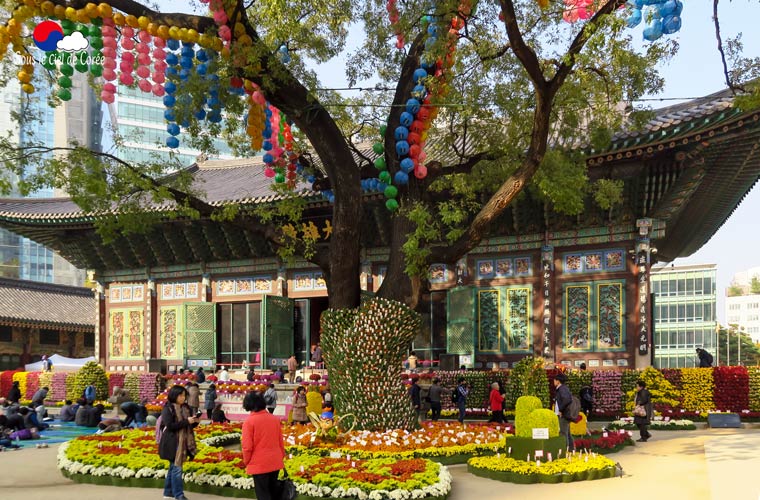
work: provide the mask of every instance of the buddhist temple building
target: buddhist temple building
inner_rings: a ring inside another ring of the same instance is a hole
[[[537,354],[555,362],[576,366],[583,362],[591,369],[650,366],[659,335],[653,329],[649,266],[694,253],[717,231],[760,176],[760,111],[743,111],[733,107],[731,93],[722,92],[659,110],[642,130],[617,133],[605,152],[587,152],[588,178],[623,181],[623,202],[604,210],[589,197],[580,216],[563,215],[525,191],[501,216],[481,245],[452,267],[440,263],[429,268],[430,289],[420,307],[424,325],[413,345],[418,357],[448,366],[481,368],[508,367],[526,355]],[[108,370],[145,370],[159,367],[236,365],[246,361],[263,369],[280,368],[292,351],[306,361],[310,345],[319,342],[319,316],[327,307],[327,287],[321,271],[305,261],[280,262],[268,244],[241,227],[223,221],[166,219],[140,233],[125,234],[105,243],[96,231],[94,214],[85,213],[69,199],[0,199],[0,225],[52,248],[75,265],[91,270],[97,285],[95,354]],[[215,206],[235,203],[248,207],[281,199],[271,188],[259,157],[248,160],[198,162],[187,169],[206,201]],[[376,291],[384,279],[390,239],[389,214],[379,193],[365,193],[361,287],[369,293]],[[324,239],[329,239],[331,206],[322,192],[308,188],[297,192],[306,202],[305,222]],[[716,339],[708,336],[698,343],[709,350]]]

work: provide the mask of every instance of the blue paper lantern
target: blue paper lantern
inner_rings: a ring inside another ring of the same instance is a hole
[[[436,35],[438,30],[438,26],[435,24],[429,24],[427,28],[427,31],[429,35],[434,36]]]
[[[176,101],[175,97],[172,95],[165,95],[163,98],[163,102],[166,107],[172,107],[175,105]]]
[[[164,117],[166,121],[170,122],[175,121],[176,116],[174,110],[170,109],[166,109],[164,112]]]
[[[410,127],[414,120],[414,116],[411,113],[407,112],[402,112],[399,119],[401,125],[405,127]]]
[[[166,44],[169,49],[171,50],[175,50],[179,49],[180,45],[179,41],[175,39],[169,38],[171,39],[168,39]]]
[[[200,75],[205,75],[207,72],[207,68],[206,64],[201,63],[196,66],[196,73]]]
[[[168,66],[165,71],[165,75],[168,77],[175,77],[179,74],[176,68],[172,66]]]
[[[400,157],[408,154],[409,150],[409,146],[408,142],[404,141],[398,141],[396,144],[396,151],[398,156]]]
[[[274,156],[269,153],[267,153],[263,155],[263,161],[268,164],[273,162],[274,160]]]
[[[412,159],[410,158],[404,158],[400,163],[400,167],[402,171],[408,174],[410,172],[414,169],[414,163]]]
[[[626,19],[626,23],[628,28],[633,28],[637,26],[641,23],[642,19],[642,11],[638,9],[631,10],[631,15]]]
[[[639,10],[643,8],[644,4],[644,0],[627,0],[627,5],[631,6],[631,7]]]
[[[395,129],[394,133],[394,137],[396,141],[402,141],[406,140],[409,134],[409,131],[407,127],[403,126],[400,126]]]
[[[170,148],[175,149],[179,146],[179,142],[178,138],[173,136],[170,136],[166,138],[166,145]]]
[[[176,92],[177,88],[175,83],[171,81],[169,81],[165,83],[164,88],[166,93],[169,94],[173,94]]]
[[[196,52],[195,56],[199,61],[204,62],[208,61],[209,58],[207,52],[203,49],[201,49]]]
[[[262,147],[263,150],[267,151],[271,151],[273,147],[273,146],[270,141],[264,141]]]
[[[427,71],[421,68],[419,68],[414,71],[413,76],[413,80],[415,83],[419,83],[420,81],[428,76]]]
[[[419,99],[423,99],[427,92],[427,91],[424,85],[418,84],[413,89],[411,93],[412,97]]]
[[[187,57],[191,58],[195,57],[195,53],[193,49],[189,46],[185,46],[181,49],[180,53],[182,57]]]
[[[415,115],[419,112],[421,104],[420,103],[417,99],[412,98],[406,101],[406,112],[411,113],[409,114]]]
[[[683,2],[682,4],[681,0],[675,0],[676,6],[676,10],[675,8],[674,14],[680,16],[683,10]]]
[[[170,66],[173,66],[177,64],[179,60],[176,54],[172,53],[167,53],[165,59],[166,63]]]
[[[212,110],[212,112],[207,115],[208,122],[209,121],[213,123],[218,123],[222,121],[221,111],[217,110]]]
[[[189,69],[183,69],[185,68],[181,69],[179,73],[179,77],[181,81],[185,81],[189,78],[190,74],[190,73]]]
[[[206,100],[207,105],[212,108],[220,107],[221,103],[218,97],[212,96]]]
[[[679,31],[681,27],[682,22],[680,16],[674,15],[665,17],[662,21],[662,33],[668,35],[673,34]]]
[[[168,124],[167,125],[167,131],[170,135],[175,136],[179,135],[180,131],[180,127],[175,123],[170,123]]]
[[[192,58],[188,57],[182,57],[180,60],[180,66],[185,69],[189,69],[193,67],[193,62]]]
[[[663,33],[661,20],[655,18],[652,23],[645,28],[643,32],[644,38],[648,41],[655,41],[661,37]]]
[[[314,183],[316,179],[315,176],[311,175],[310,174],[307,178],[307,182],[311,183],[312,184]]]
[[[408,184],[409,180],[409,175],[406,173],[402,171],[398,171],[394,176],[394,183],[398,185],[404,185]]]
[[[205,119],[206,115],[206,111],[202,108],[200,109],[194,113],[195,118],[199,120],[201,120]]]

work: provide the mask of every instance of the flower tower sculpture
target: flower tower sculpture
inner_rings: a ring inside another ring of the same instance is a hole
[[[376,297],[363,303],[357,310],[327,310],[322,317],[322,343],[325,355],[325,360],[330,372],[330,383],[333,391],[336,414],[353,414],[356,418],[356,428],[363,430],[410,429],[416,425],[416,419],[401,378],[402,366],[401,360],[420,327],[420,320],[417,313],[400,303]]]

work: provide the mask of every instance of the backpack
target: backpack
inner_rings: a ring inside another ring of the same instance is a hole
[[[164,430],[162,424],[162,416],[159,416],[156,422],[155,433],[155,440],[157,444],[160,444],[161,439]]]
[[[577,396],[573,396],[570,404],[567,408],[567,414],[565,418],[570,421],[577,421],[580,413],[581,407],[580,401]]]

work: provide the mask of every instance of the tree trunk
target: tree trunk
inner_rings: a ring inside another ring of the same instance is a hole
[[[392,229],[389,260],[386,274],[381,287],[378,292],[378,296],[403,303],[414,309],[418,306],[421,293],[423,278],[408,275],[405,270],[406,266],[405,256],[402,247],[407,238],[408,234],[414,231],[414,224],[407,218],[400,214],[395,214],[392,220]]]

